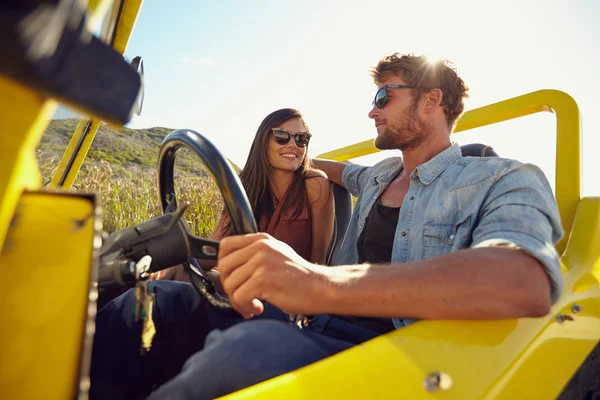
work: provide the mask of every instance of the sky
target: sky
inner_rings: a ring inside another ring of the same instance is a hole
[[[468,110],[541,89],[558,89],[570,94],[579,105],[583,120],[583,196],[600,195],[600,158],[596,155],[600,146],[600,77],[598,73],[600,65],[600,1],[589,0],[501,1],[382,1],[353,4],[348,1],[245,1],[222,0],[213,2],[145,0],[125,55],[129,60],[138,55],[144,57],[145,75],[144,112],[129,123],[134,128],[158,126],[196,130],[210,139],[225,155],[243,167],[251,142],[262,119],[272,111],[286,107],[297,108],[304,114],[313,136],[309,149],[310,156],[372,138],[376,135],[373,121],[367,117],[376,90],[368,71],[382,57],[396,52],[420,54],[452,60],[471,91],[465,105]],[[555,115],[544,113],[452,136],[460,144],[478,142],[492,145],[500,155],[540,165],[554,188]],[[384,152],[353,161],[368,165],[395,152]]]

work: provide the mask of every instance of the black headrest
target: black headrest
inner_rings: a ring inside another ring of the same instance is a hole
[[[465,157],[469,156],[478,157],[497,157],[499,156],[494,150],[491,146],[486,145],[478,143],[471,143],[473,144],[468,144],[461,147],[462,156]]]

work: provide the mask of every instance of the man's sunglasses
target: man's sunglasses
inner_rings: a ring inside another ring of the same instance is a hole
[[[273,128],[272,130],[274,138],[277,143],[281,145],[285,145],[289,143],[291,137],[293,137],[295,142],[297,146],[302,148],[307,146],[309,142],[312,135],[309,133],[293,133],[285,129],[281,128]]]
[[[389,99],[387,92],[388,88],[394,89],[409,88],[414,88],[416,87],[411,85],[389,84],[391,85],[386,85],[380,88],[377,92],[375,96],[374,100],[372,104],[380,109],[384,107],[387,103]]]

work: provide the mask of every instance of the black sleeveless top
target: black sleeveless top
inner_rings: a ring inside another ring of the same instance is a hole
[[[362,231],[357,241],[358,259],[358,263],[390,263],[395,233],[398,222],[400,208],[391,208],[380,204],[378,199],[370,211],[367,217]]]
[[[378,199],[370,211],[365,221],[364,227],[358,239],[357,246],[359,263],[390,263],[395,233],[398,222],[400,208],[392,208],[380,204]],[[345,316],[343,318],[348,320],[356,324],[376,332],[385,333],[392,331],[394,327],[391,319],[385,318]]]

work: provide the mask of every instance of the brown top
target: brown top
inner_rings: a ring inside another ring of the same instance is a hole
[[[279,201],[270,220],[264,215],[259,223],[259,231],[267,233],[279,240],[285,242],[291,247],[303,258],[310,261],[312,245],[312,221],[309,201],[306,198],[306,205],[297,218],[292,220],[295,209],[289,209],[282,213],[282,207],[283,201]]]

